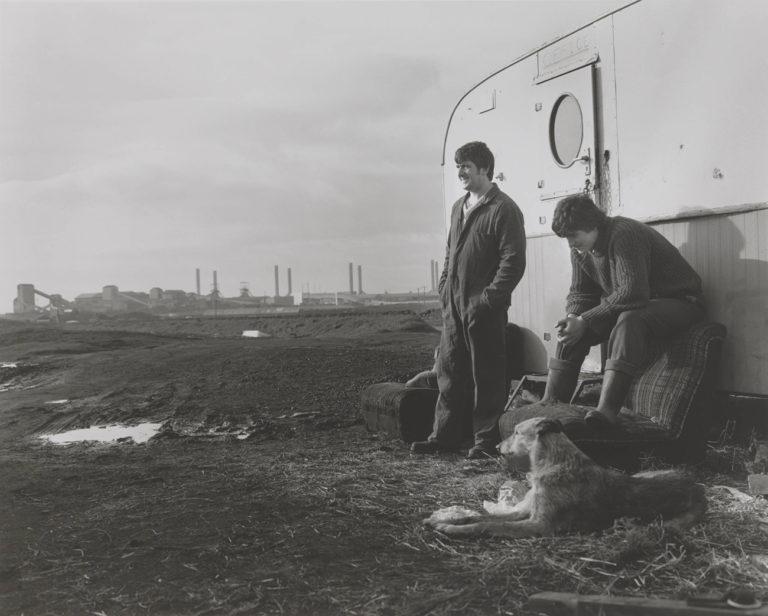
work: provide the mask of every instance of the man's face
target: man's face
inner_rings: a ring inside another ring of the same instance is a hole
[[[456,165],[459,180],[464,190],[471,192],[481,189],[484,185],[487,175],[487,169],[482,168],[478,169],[476,165],[470,161],[464,161]]]
[[[576,250],[579,254],[591,251],[597,241],[598,233],[598,229],[596,228],[589,231],[578,230],[571,234],[565,235],[570,248]]]

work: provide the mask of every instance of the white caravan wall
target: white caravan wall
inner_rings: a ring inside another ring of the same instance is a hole
[[[557,166],[552,164],[544,115],[533,108],[561,87],[566,88],[585,67],[567,64],[597,54],[593,71],[598,131],[594,162],[601,165],[600,187],[596,200],[612,215],[624,215],[650,222],[677,246],[702,277],[710,319],[721,322],[729,329],[720,369],[719,389],[768,396],[768,118],[768,55],[764,51],[763,36],[768,30],[768,2],[692,0],[643,0],[547,46],[484,81],[460,102],[450,123],[446,143],[444,177],[446,216],[461,191],[454,176],[453,153],[458,146],[470,140],[485,140],[497,156],[498,184],[519,204],[526,218],[528,271],[513,295],[509,318],[524,329],[526,371],[546,370],[547,357],[555,354],[554,323],[561,317],[571,276],[567,245],[549,231],[554,200],[541,197],[557,180]],[[594,351],[585,369],[599,368],[599,354]],[[555,33],[541,33],[545,40]]]
[[[615,64],[621,193],[618,214],[644,220],[709,209],[768,201],[768,127],[765,110],[768,99],[768,56],[763,45],[768,27],[768,4],[761,2],[728,2],[705,0],[645,1],[614,14]]]

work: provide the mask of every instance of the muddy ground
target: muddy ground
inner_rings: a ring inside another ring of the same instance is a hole
[[[404,442],[367,432],[359,412],[360,390],[377,381],[403,381],[429,365],[440,333],[409,309],[255,319],[84,319],[58,327],[0,321],[0,362],[15,363],[0,369],[0,613],[25,615],[240,614],[517,614],[533,591],[564,590],[682,597],[700,588],[716,591],[739,585],[768,598],[768,581],[757,557],[764,553],[768,514],[760,503],[740,506],[736,528],[732,527],[732,503],[725,497],[713,504],[710,522],[689,539],[665,535],[663,529],[614,529],[594,537],[565,540],[550,538],[520,541],[450,540],[422,528],[419,520],[435,508],[456,503],[478,508],[482,499],[492,498],[509,473],[497,462],[467,463],[458,454],[426,459],[411,456]],[[119,422],[162,422],[164,430],[149,442],[50,444],[39,435]],[[706,472],[709,482],[744,488],[744,469],[726,465]],[[269,331],[273,338],[241,338],[246,329]]]

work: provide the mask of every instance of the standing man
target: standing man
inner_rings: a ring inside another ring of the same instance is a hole
[[[615,424],[634,377],[649,358],[649,344],[653,339],[668,338],[683,331],[704,318],[701,279],[670,242],[652,227],[629,218],[606,216],[587,195],[568,196],[556,205],[551,229],[560,237],[566,238],[571,249],[572,281],[566,304],[567,315],[558,322],[558,344],[555,357],[550,360],[548,378],[543,400],[569,401],[575,387],[583,360],[593,345],[608,340],[608,354],[598,408],[588,412],[585,418],[588,424],[598,428]]]
[[[517,205],[493,183],[494,157],[484,142],[471,142],[456,150],[455,159],[459,180],[467,193],[453,205],[445,262],[438,288],[442,306],[443,330],[435,364],[439,393],[432,432],[428,440],[412,443],[411,452],[423,454],[457,450],[472,432],[475,440],[466,458],[476,459],[497,455],[495,448],[499,441],[498,420],[503,411],[507,397],[505,373],[505,330],[511,294],[524,273],[526,245],[523,216]]]

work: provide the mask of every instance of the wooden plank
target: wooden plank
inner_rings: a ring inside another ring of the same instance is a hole
[[[620,597],[604,595],[580,595],[573,593],[551,592],[543,592],[531,596],[528,601],[527,608],[549,616],[643,616],[656,614],[666,616],[732,616],[737,613],[749,616],[768,616],[768,607],[759,607],[752,609],[734,608],[727,605],[724,601],[720,602],[713,600],[705,605],[676,600],[638,597]]]

